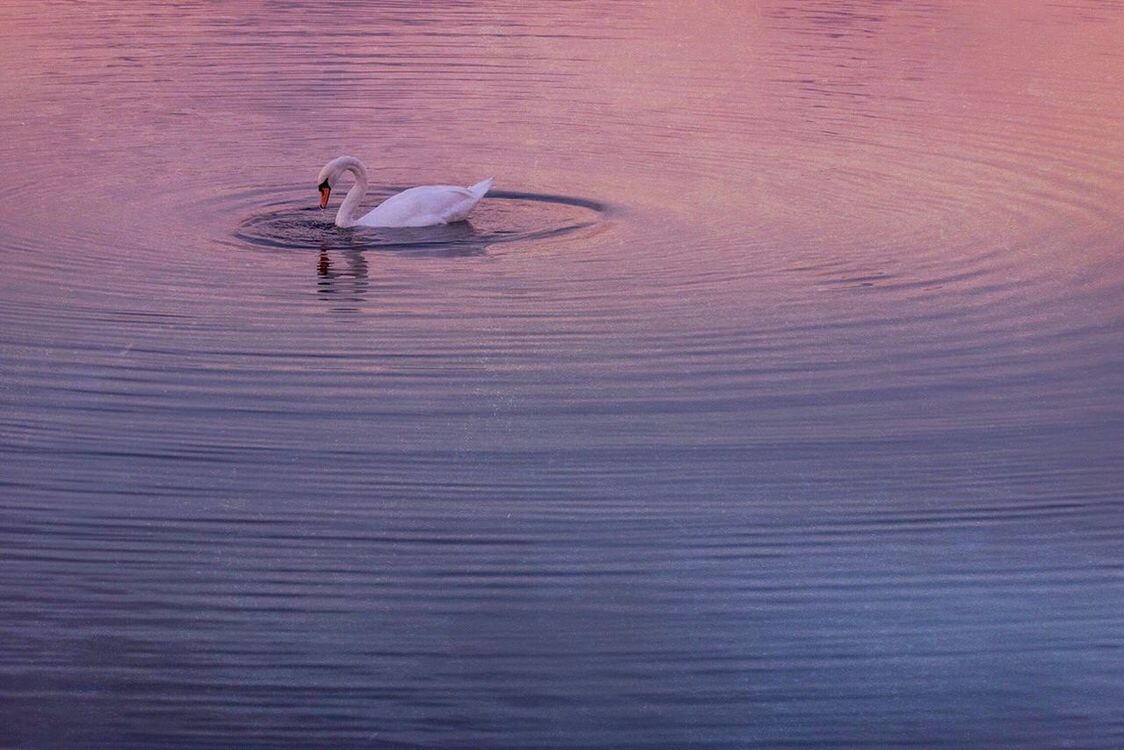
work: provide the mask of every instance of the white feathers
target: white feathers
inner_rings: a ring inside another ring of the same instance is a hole
[[[344,172],[351,172],[356,180],[337,212],[335,223],[341,227],[361,226],[374,227],[420,227],[438,225],[464,220],[491,187],[492,177],[469,187],[445,186],[423,186],[411,188],[392,196],[365,215],[358,216],[359,204],[367,191],[368,183],[366,170],[360,159],[344,155],[331,161],[321,170],[318,180],[333,186]]]

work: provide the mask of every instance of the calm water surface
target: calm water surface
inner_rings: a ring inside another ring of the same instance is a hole
[[[12,2],[0,6],[0,746],[10,747],[721,747],[886,744],[1107,747],[1124,745],[1124,521],[1120,446],[1124,443],[1124,5],[1108,0],[1046,2],[482,3],[318,2]],[[372,168],[371,204],[397,186],[497,179],[469,225],[411,232],[339,231],[315,206],[319,166],[348,152]]]

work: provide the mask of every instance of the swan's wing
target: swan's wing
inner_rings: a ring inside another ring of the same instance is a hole
[[[359,219],[358,223],[365,226],[380,227],[414,227],[448,223],[464,219],[483,196],[483,192],[472,189],[454,186],[423,186],[409,189],[390,197],[372,211]]]

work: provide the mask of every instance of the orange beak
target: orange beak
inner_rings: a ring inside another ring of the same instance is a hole
[[[332,189],[326,185],[320,188],[320,208],[325,209],[328,203],[331,190]]]

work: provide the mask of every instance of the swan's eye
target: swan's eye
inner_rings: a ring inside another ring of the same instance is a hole
[[[330,187],[328,180],[323,181],[318,187],[318,190],[322,191],[326,189],[330,189],[331,185]]]

